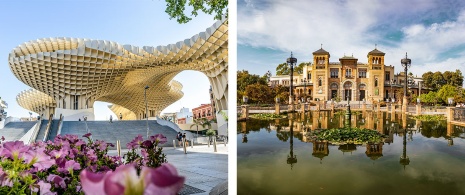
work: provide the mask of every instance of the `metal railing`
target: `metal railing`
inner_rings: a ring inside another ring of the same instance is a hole
[[[51,127],[53,122],[53,115],[54,114],[50,115],[49,121],[46,128],[43,140],[41,141],[45,142],[47,140],[49,133]]]
[[[60,116],[60,121],[58,126],[57,135],[60,135],[61,133],[63,123],[64,117],[63,115],[61,118]]]
[[[42,140],[43,142],[47,141],[48,133],[49,135],[50,128],[52,125],[53,119],[53,115],[52,113],[48,119],[48,123],[46,129],[45,127],[45,131],[44,138]],[[34,140],[37,139],[36,137]]]
[[[42,117],[39,121],[38,119],[38,122],[37,122],[32,134],[28,142],[28,144],[34,143],[36,138],[37,138],[38,133],[40,129],[40,127],[42,123],[42,119],[43,121]]]

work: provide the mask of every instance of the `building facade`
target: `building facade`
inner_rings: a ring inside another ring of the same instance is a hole
[[[294,73],[293,78],[294,101],[324,100],[359,101],[390,101],[396,98],[396,90],[401,89],[404,85],[405,80],[404,73],[395,74],[393,65],[384,65],[385,53],[376,48],[367,53],[367,62],[361,62],[353,56],[346,56],[339,58],[339,62],[330,62],[330,53],[322,48],[321,48],[313,53],[313,62],[303,68],[303,74]],[[270,78],[270,83],[271,87],[279,85],[289,86],[291,81],[289,75],[278,75]],[[416,94],[421,92],[421,79],[410,77],[409,85],[409,89]]]
[[[179,73],[186,70],[194,70],[204,73],[208,78],[212,87],[213,99],[217,110],[227,110],[228,78],[228,30],[227,19],[223,18],[204,31],[184,40],[168,45],[138,47],[130,45],[125,45],[110,41],[74,38],[47,38],[29,41],[14,48],[9,54],[8,61],[11,70],[16,77],[32,89],[21,92],[17,97],[17,103],[24,108],[42,115],[47,118],[51,116],[56,119],[61,115],[65,116],[64,120],[76,121],[84,116],[89,120],[94,120],[94,101],[101,101],[114,104],[110,109],[118,116],[122,114],[125,120],[152,118],[159,115],[163,109],[180,99],[183,95],[181,83],[172,79]]]
[[[200,106],[192,109],[193,117],[194,119],[198,119],[205,118],[208,120],[212,120],[215,119],[215,114],[213,108],[211,104],[201,104]]]

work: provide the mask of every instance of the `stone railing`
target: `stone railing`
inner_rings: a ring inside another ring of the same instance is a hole
[[[465,122],[465,108],[451,108],[452,112],[451,120],[457,122]]]

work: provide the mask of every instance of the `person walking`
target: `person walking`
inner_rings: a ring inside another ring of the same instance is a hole
[[[112,115],[110,115],[110,123],[112,123]]]
[[[178,143],[181,148],[182,145],[182,133],[180,132],[178,132],[177,137]]]
[[[182,136],[182,138],[184,141],[186,145],[187,148],[188,144],[186,137],[186,133],[185,132]]]

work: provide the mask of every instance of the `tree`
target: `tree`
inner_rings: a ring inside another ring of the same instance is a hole
[[[441,87],[442,88],[438,91],[437,95],[440,100],[442,100],[442,102],[447,104],[448,102],[448,98],[453,98],[457,96],[458,94],[457,88],[454,86],[448,84]]]
[[[286,63],[281,63],[283,64],[279,64],[276,68],[276,75],[289,75],[290,71],[290,68],[288,64]],[[297,74],[302,74],[304,66],[306,66],[310,64],[311,63],[307,63],[303,62],[298,65],[294,67],[294,72],[299,73]]]
[[[432,88],[433,75],[434,74],[430,71],[427,72],[422,75],[422,77],[425,87],[430,88]]]
[[[237,103],[241,103],[242,99],[243,96],[246,95],[245,92],[246,87],[250,85],[258,83],[258,84],[267,85],[267,78],[265,77],[261,77],[258,75],[253,74],[249,74],[249,72],[245,70],[241,70],[243,71],[237,71]]]
[[[249,103],[268,103],[273,102],[273,100],[274,96],[273,96],[270,88],[266,85],[260,84],[261,83],[256,83],[254,84],[246,86],[245,95],[247,95],[249,99]]]
[[[289,95],[289,87],[278,85],[280,86],[275,86],[275,87],[271,89],[272,93],[272,96],[275,98],[279,98],[280,100],[280,102],[287,102]]]
[[[438,71],[434,73],[432,77],[433,80],[432,81],[433,84],[432,89],[435,91],[439,90],[445,83],[444,77],[443,76],[441,72]]]
[[[457,69],[452,75],[451,77],[451,81],[452,85],[453,85],[457,87],[461,87],[463,86],[463,82],[464,78],[460,70]]]
[[[197,137],[198,135],[199,126],[202,126],[202,128],[209,127],[207,128],[211,128],[211,123],[208,119],[204,118],[198,118],[193,120],[193,124],[189,127],[192,128],[194,126],[196,126],[197,130]]]
[[[191,16],[197,16],[199,11],[203,12],[210,15],[214,14],[214,19],[220,20],[225,14],[227,18],[228,10],[228,0],[189,0],[187,6],[192,7]],[[166,0],[167,6],[165,11],[170,17],[170,19],[176,18],[177,22],[182,24],[188,22],[193,19],[189,17],[184,13],[186,6],[187,0]]]

